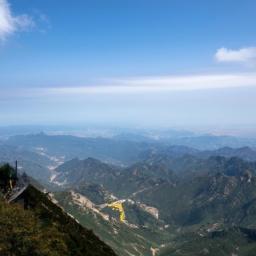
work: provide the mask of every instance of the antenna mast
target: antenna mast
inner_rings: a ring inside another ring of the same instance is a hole
[[[15,162],[15,166],[16,178],[17,176],[17,169],[18,171],[17,163],[17,159]]]

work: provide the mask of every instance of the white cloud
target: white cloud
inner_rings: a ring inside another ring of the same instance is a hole
[[[159,92],[162,93],[176,91],[185,91],[202,90],[209,89],[228,88],[246,86],[256,86],[256,73],[244,73],[240,74],[221,74],[217,75],[185,76],[159,77],[147,77],[131,78],[116,80],[111,81],[115,85],[102,87],[102,90],[97,90],[100,91],[115,93],[141,93],[139,92],[148,93],[155,93]],[[93,90],[96,92],[96,88]]]
[[[255,59],[256,59],[256,47],[253,47],[243,48],[239,50],[232,50],[225,48],[221,47],[223,48],[218,49],[214,57],[219,62],[250,62]]]
[[[14,32],[21,31],[25,31],[29,29],[34,26],[35,26],[33,19],[26,14],[19,15],[17,16],[13,15],[10,9],[10,6],[7,0],[0,0],[0,39],[3,43],[5,41],[7,36],[14,34]]]
[[[66,97],[69,99],[74,98],[78,98],[90,95],[126,95],[130,94],[137,95],[161,95],[179,91],[183,92],[187,91],[190,92],[198,90],[229,88],[251,86],[256,86],[256,73],[244,73],[240,74],[215,75],[193,76],[160,77],[147,77],[116,79],[102,81],[100,85],[88,86],[57,87],[43,88],[15,88],[15,96],[13,93],[13,88],[4,88],[0,89],[0,99],[5,100],[10,99],[14,100],[15,97],[23,99],[32,99],[43,98],[45,99]]]

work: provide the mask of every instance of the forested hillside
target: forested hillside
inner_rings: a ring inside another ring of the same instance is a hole
[[[89,230],[82,226],[73,218],[66,213],[58,206],[49,200],[47,196],[30,185],[28,189],[31,195],[30,199],[29,210],[23,210],[22,206],[18,203],[14,204],[7,204],[1,196],[0,201],[0,255],[49,255],[71,255],[69,256],[78,255],[107,255],[116,255],[111,249],[94,234],[92,230]]]

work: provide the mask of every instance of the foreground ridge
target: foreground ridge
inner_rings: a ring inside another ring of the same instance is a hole
[[[0,195],[0,255],[70,255],[95,255],[99,256],[104,255],[111,255],[116,256],[115,252],[95,235],[92,230],[88,230],[71,217],[57,205],[50,201],[48,197],[31,185],[26,185],[15,194],[7,201]],[[22,202],[24,194],[30,194],[28,210],[22,209],[22,205],[14,202]]]

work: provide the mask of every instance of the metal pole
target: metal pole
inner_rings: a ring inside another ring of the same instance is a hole
[[[16,173],[15,174],[17,178],[17,169],[18,171],[17,163],[17,159],[15,162],[15,171]]]

